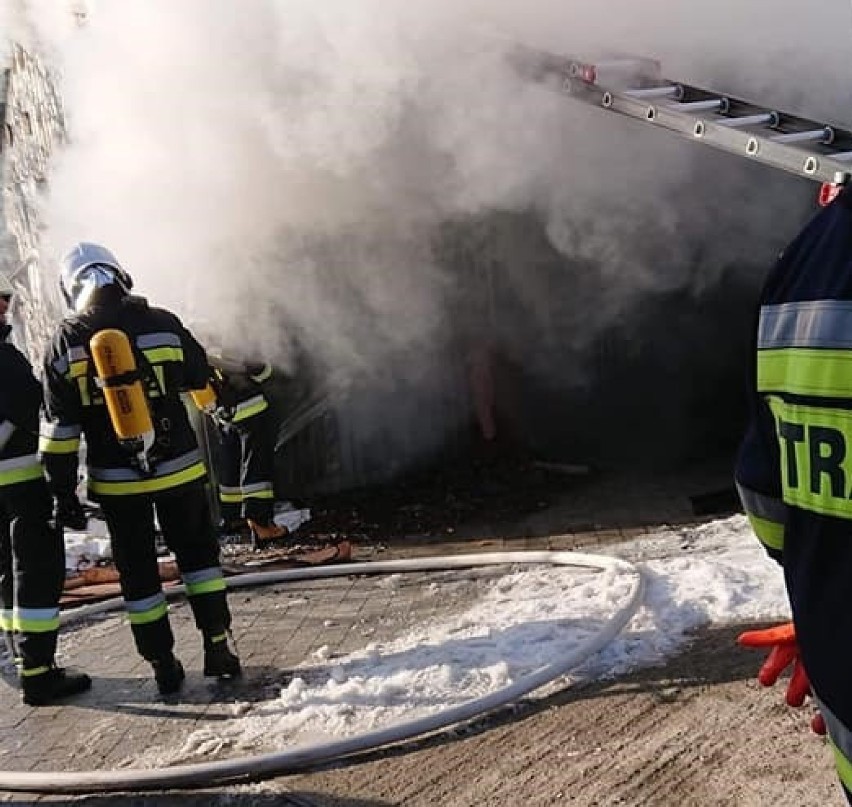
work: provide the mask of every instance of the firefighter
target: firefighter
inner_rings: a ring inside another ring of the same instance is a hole
[[[79,243],[63,258],[59,285],[72,314],[62,321],[46,355],[44,372],[45,408],[41,448],[48,479],[60,511],[79,508],[75,492],[80,437],[85,436],[88,497],[100,504],[110,533],[112,551],[136,649],[151,664],[160,694],[178,692],[186,673],[173,652],[174,642],[158,568],[155,541],[155,512],[167,547],[174,553],[198,629],[203,635],[204,676],[227,677],[240,675],[240,661],[227,644],[230,619],[217,539],[205,491],[206,469],[180,393],[205,387],[210,370],[203,349],[175,315],[131,294],[132,279],[108,249],[93,243]],[[135,368],[104,379],[101,367],[105,357],[119,355],[123,339]],[[127,436],[135,416],[152,428],[134,440]],[[127,411],[113,411],[111,393],[126,392]],[[143,408],[136,406],[133,392],[141,393]]]
[[[268,402],[262,386],[272,375],[272,368],[267,363],[243,362],[211,354],[209,360],[213,368],[212,385],[216,393],[217,407],[211,412],[219,440],[219,494],[223,528],[231,531],[244,521],[250,529],[256,546],[286,537],[287,530],[273,522],[274,495],[273,484],[274,458],[274,437]]]
[[[789,704],[801,703],[809,686],[820,713],[814,727],[826,725],[844,792],[852,804],[852,650],[849,645],[852,627],[852,372],[852,190],[846,188],[830,205],[819,212],[783,252],[767,278],[761,293],[749,385],[750,421],[740,446],[735,474],[742,504],[755,532],[771,557],[781,563],[792,612],[794,633],[781,629],[762,637],[775,646],[760,675],[763,683],[773,683],[784,663],[796,662],[787,697]],[[762,641],[753,635],[741,637],[741,643],[757,647]]]
[[[27,359],[9,340],[11,329],[7,315],[13,292],[9,280],[0,274],[0,377],[4,378],[0,390],[0,608],[0,623],[9,651],[19,656],[19,671],[23,702],[37,707],[88,690],[92,682],[87,675],[70,673],[57,666],[54,660],[59,622],[59,602],[65,578],[65,558],[62,531],[51,523],[51,499],[37,455],[39,413],[42,399],[41,388]]]

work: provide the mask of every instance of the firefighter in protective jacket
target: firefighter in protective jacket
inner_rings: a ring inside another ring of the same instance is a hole
[[[98,244],[80,243],[62,261],[60,287],[73,314],[62,322],[45,358],[45,413],[40,446],[50,486],[59,504],[58,513],[73,511],[79,507],[75,493],[80,438],[85,436],[88,496],[100,504],[110,533],[112,550],[137,651],[152,664],[160,693],[177,692],[185,675],[173,652],[174,641],[160,579],[155,544],[155,512],[167,547],[174,552],[196,623],[204,638],[204,675],[229,676],[240,674],[239,660],[228,647],[227,634],[231,619],[226,599],[226,587],[219,561],[219,548],[204,488],[206,470],[180,393],[205,387],[210,370],[203,349],[175,315],[131,294],[132,280],[111,252]],[[97,351],[105,347],[117,351],[122,341],[136,368],[111,378],[100,377]],[[135,440],[127,440],[120,406],[114,407],[110,395],[137,391],[141,383],[148,412],[135,411],[132,396],[118,397],[127,407],[128,422],[146,422],[150,427]]]
[[[0,403],[0,610],[0,626],[5,636],[8,650],[19,653],[21,687],[24,702],[35,707],[90,689],[91,681],[87,675],[69,673],[56,666],[54,659],[59,623],[59,602],[65,578],[65,558],[62,532],[51,524],[51,499],[37,455],[39,412],[42,400],[41,389],[26,358],[9,340],[11,328],[7,321],[7,313],[13,292],[7,278],[0,276]]]
[[[270,364],[241,361],[211,354],[209,358],[213,370],[212,385],[216,393],[216,407],[212,412],[219,439],[219,491],[222,520],[226,529],[245,519],[257,544],[282,538],[287,535],[287,530],[273,522],[274,500],[273,480],[274,464],[274,437],[268,402],[262,386],[272,375]]]
[[[767,278],[761,296],[749,388],[751,418],[737,460],[736,479],[742,503],[755,532],[770,555],[781,563],[791,607],[800,662],[799,680],[805,672],[834,750],[838,773],[847,796],[852,801],[852,610],[850,596],[852,576],[852,299],[852,191],[846,190],[829,206],[820,211],[785,250]]]

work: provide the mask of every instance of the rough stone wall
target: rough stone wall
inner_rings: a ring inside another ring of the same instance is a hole
[[[16,43],[12,48],[0,82],[0,232],[0,270],[9,276],[17,293],[13,316],[19,340],[34,362],[39,363],[47,339],[52,331],[59,299],[53,283],[46,283],[40,262],[39,242],[41,230],[40,196],[47,180],[49,161],[56,145],[64,138],[65,128],[63,108],[50,72],[38,57]]]

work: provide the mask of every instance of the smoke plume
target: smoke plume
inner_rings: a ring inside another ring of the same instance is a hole
[[[665,75],[840,123],[852,118],[852,10],[846,0],[823,3],[818,16],[807,3],[777,0],[703,2],[538,0],[432,0],[426,4],[389,0],[180,0],[102,0],[91,4],[85,25],[75,24],[64,2],[28,0],[29,19],[60,69],[72,140],[55,163],[47,209],[49,251],[54,258],[73,242],[89,238],[111,247],[134,276],[139,292],[174,310],[232,353],[260,354],[286,365],[295,337],[335,375],[423,372],[449,338],[500,340],[504,351],[559,386],[582,374],[582,354],[608,329],[641,320],[648,301],[675,292],[697,300],[741,266],[743,286],[751,286],[807,216],[811,186],[613,117],[521,80],[504,58],[516,42],[582,57],[620,50],[660,58]]]

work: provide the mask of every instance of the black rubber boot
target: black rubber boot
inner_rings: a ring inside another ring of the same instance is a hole
[[[22,675],[21,679],[22,697],[25,704],[31,706],[42,706],[49,705],[59,700],[87,691],[91,688],[91,678],[83,673],[69,673],[64,668],[52,667],[46,672],[32,676]]]
[[[226,678],[240,676],[242,671],[239,658],[229,649],[227,641],[224,639],[217,642],[205,640],[204,651],[204,666],[203,670],[204,676]]]
[[[185,671],[180,661],[172,654],[168,656],[151,662],[159,693],[163,695],[173,694],[179,691],[185,678]]]

